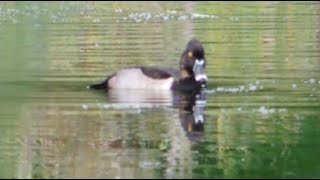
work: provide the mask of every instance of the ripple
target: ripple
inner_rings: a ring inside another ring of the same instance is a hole
[[[265,87],[262,85],[261,85],[259,81],[256,81],[255,84],[251,83],[246,85],[242,85],[235,87],[218,87],[214,89],[207,89],[205,92],[208,94],[213,94],[218,92],[223,93],[238,93],[243,92],[256,91],[261,90]]]
[[[316,82],[316,80],[312,78],[311,79],[303,81],[305,84],[315,84]],[[319,82],[320,84],[320,81]]]
[[[284,108],[277,109],[275,108],[270,108],[263,106],[262,106],[256,111],[262,114],[263,115],[267,115],[275,113],[284,113],[288,112],[288,110]]]
[[[160,104],[146,103],[89,103],[87,104],[82,104],[81,107],[84,110],[100,109],[109,110],[127,110],[125,111],[131,110],[130,112],[136,113],[140,114],[143,110],[144,109],[161,108],[165,108],[166,106]]]
[[[203,19],[218,19],[219,17],[215,15],[201,14],[194,13],[190,14],[179,14],[175,11],[169,10],[167,10],[167,13],[153,14],[154,13],[144,12],[129,13],[127,17],[122,17],[121,20],[124,21],[131,21],[139,23],[140,22],[157,21],[165,21],[178,20],[182,21],[186,20]],[[120,22],[119,18],[117,21]],[[120,13],[118,10],[116,11],[119,13]]]
[[[115,13],[122,13],[123,11],[123,9],[119,8],[117,9],[115,9]]]

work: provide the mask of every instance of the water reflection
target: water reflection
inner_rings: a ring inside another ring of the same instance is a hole
[[[134,90],[122,89],[116,90],[110,89],[108,92],[108,96],[109,100],[113,103],[120,103],[124,105],[132,105],[141,107],[141,106],[145,105],[149,105],[153,107],[162,106],[172,106],[173,98],[173,93],[170,91],[158,90],[160,91],[154,90]]]
[[[0,2],[1,41],[0,46],[1,106],[0,166],[0,177],[7,178],[203,178],[309,178],[320,177],[319,138],[320,56],[319,3],[309,2],[248,2],[244,3],[198,2],[131,2],[61,2]],[[106,93],[86,91],[82,86],[97,80],[108,72],[133,65],[177,66],[177,59],[190,37],[196,37],[204,41],[208,63],[206,67],[209,79],[207,97],[203,98],[200,93],[180,94],[169,91],[137,92],[119,91]],[[208,104],[201,104],[201,99],[206,99]]]
[[[204,129],[205,118],[204,111],[206,104],[207,104],[206,99],[205,89],[203,87],[200,91],[196,92],[189,93],[187,94],[185,93],[177,95],[179,98],[179,115],[181,123],[181,125],[185,131],[187,136],[189,140],[193,141],[197,141],[201,139],[202,135],[203,135]]]
[[[179,117],[181,125],[185,132],[188,139],[192,141],[196,141],[200,140],[203,135],[204,129],[205,118],[204,111],[207,103],[206,99],[205,88],[203,88],[198,91],[190,92],[178,92],[163,90],[155,91],[149,90],[146,91],[142,90],[108,90],[108,96],[110,103],[121,104],[122,107],[136,107],[140,108],[151,107],[171,107],[179,109]]]

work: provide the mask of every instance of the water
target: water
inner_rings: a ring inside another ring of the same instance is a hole
[[[316,178],[320,178],[319,138],[320,134],[319,111],[320,66],[319,61],[319,2],[154,2],[1,2],[0,7],[0,110],[0,178]],[[120,68],[141,65],[178,67],[179,57],[186,44],[194,36],[204,43],[207,62],[208,86],[201,95],[187,95],[170,92],[120,91],[101,92],[85,89],[87,85],[101,81],[109,74]]]

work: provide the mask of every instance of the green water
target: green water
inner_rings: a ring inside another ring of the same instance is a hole
[[[319,140],[320,80],[320,31],[319,24],[320,4],[316,2],[124,2],[0,2],[0,174],[0,178],[320,178]],[[200,107],[195,105],[191,97],[169,92],[124,91],[108,92],[86,90],[86,85],[99,82],[116,70],[130,66],[147,65],[178,67],[179,58],[187,43],[194,36],[203,42],[206,54],[209,83],[205,91],[206,104]],[[204,122],[197,122],[197,111],[190,112],[190,108],[198,108]]]

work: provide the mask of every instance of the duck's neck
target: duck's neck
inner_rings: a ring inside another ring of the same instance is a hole
[[[182,66],[180,66],[180,74],[179,78],[180,80],[192,78],[194,79],[194,74],[192,70],[188,69],[186,69]]]
[[[191,72],[186,69],[182,67],[180,67],[179,81],[182,81],[191,79],[193,76],[192,72]]]
[[[190,78],[192,75],[185,69],[180,69],[180,75],[179,79],[181,80]]]
[[[197,82],[196,81],[194,75],[192,71],[188,71],[188,70],[181,67],[180,68],[179,80],[174,84],[174,88],[175,88],[182,91],[192,91],[199,88],[198,87],[198,86],[201,87],[201,85]]]

